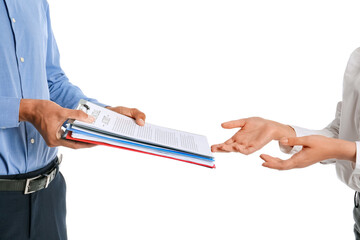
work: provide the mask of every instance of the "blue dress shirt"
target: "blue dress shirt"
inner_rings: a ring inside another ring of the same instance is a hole
[[[96,100],[87,98],[78,87],[71,84],[61,68],[59,61],[59,51],[51,27],[48,4],[46,0],[0,0],[0,126],[0,175],[20,174],[36,170],[45,166],[56,157],[57,149],[48,147],[42,137],[33,125],[28,122],[19,122],[19,109],[20,99],[40,99],[53,101],[63,107],[74,108],[80,99],[86,99],[98,104]]]

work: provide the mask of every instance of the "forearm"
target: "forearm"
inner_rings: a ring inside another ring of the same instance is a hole
[[[346,160],[354,162],[356,162],[356,143],[351,141],[348,141],[340,139],[333,139],[334,158],[340,160]]]

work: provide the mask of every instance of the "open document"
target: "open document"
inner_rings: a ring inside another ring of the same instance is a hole
[[[67,126],[66,132],[64,136],[66,139],[92,143],[115,147],[163,157],[182,161],[213,168],[216,166],[206,137],[201,135],[181,131],[163,127],[147,123],[143,126],[137,125],[133,119],[92,103],[85,100],[81,100],[77,108],[94,117],[95,121],[91,124],[82,122],[76,120]]]

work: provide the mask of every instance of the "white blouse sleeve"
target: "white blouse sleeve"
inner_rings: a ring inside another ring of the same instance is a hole
[[[345,162],[340,165],[337,168],[337,172],[338,176],[340,179],[342,181],[355,191],[360,191],[360,142],[356,140],[356,161],[355,163],[351,162]]]

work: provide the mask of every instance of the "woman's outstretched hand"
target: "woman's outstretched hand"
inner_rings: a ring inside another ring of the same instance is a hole
[[[250,118],[241,119],[223,123],[222,127],[226,129],[240,128],[240,130],[229,139],[223,143],[212,145],[211,149],[213,153],[214,152],[239,152],[247,155],[252,153],[262,148],[268,143],[273,140],[278,140],[282,137],[295,137],[295,131],[289,126],[276,122],[258,117],[252,117]]]

